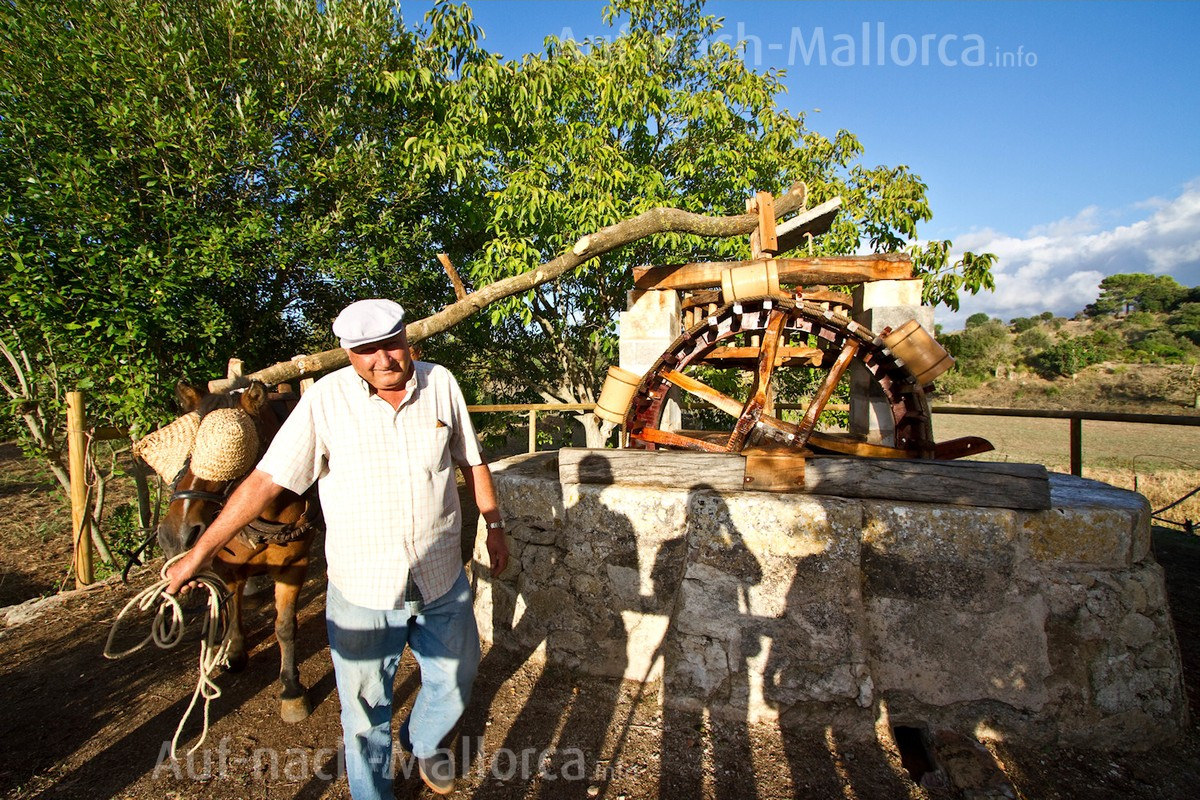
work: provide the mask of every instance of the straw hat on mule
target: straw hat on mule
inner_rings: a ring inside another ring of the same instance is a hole
[[[200,424],[200,415],[193,411],[181,417],[134,443],[133,454],[150,466],[165,482],[173,481],[183,469],[191,452]]]
[[[227,481],[236,479],[247,473],[256,464],[259,451],[258,435],[252,419],[244,411],[234,408],[213,410],[204,416],[198,429],[192,451],[190,467],[193,474],[204,480]]]
[[[189,461],[192,473],[201,479],[216,481],[234,480],[249,471],[257,461],[260,444],[253,420],[242,410],[234,408],[212,410],[201,419],[197,412],[190,412],[135,443],[134,453],[152,468],[166,482],[174,481]]]

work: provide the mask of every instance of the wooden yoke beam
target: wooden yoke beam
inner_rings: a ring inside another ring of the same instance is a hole
[[[780,282],[795,285],[833,284],[838,285],[863,283],[871,281],[908,279],[913,277],[911,258],[906,254],[891,253],[807,258],[776,258]],[[689,290],[721,287],[721,273],[727,269],[757,263],[754,261],[733,261],[729,262],[704,262],[670,266],[633,268],[635,289],[662,289]]]

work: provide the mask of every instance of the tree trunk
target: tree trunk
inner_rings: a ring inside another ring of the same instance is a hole
[[[585,435],[586,447],[592,449],[605,448],[615,426],[610,422],[601,420],[592,413],[576,415],[576,419],[584,429]]]

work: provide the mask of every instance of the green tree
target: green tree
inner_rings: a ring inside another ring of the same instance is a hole
[[[1093,317],[1138,310],[1153,312],[1170,311],[1186,299],[1189,290],[1170,276],[1139,273],[1109,275],[1100,282],[1100,294],[1095,303],[1088,305],[1083,312],[1088,316]]]
[[[1027,354],[1035,354],[1048,347],[1052,344],[1051,338],[1045,331],[1040,328],[1035,327],[1023,331],[1015,337],[1014,344],[1018,349]]]
[[[986,319],[966,328],[961,332],[943,337],[942,343],[956,360],[956,367],[962,374],[978,378],[989,377],[995,373],[997,367],[1011,362],[1012,352],[1007,326],[998,320]]]
[[[1186,338],[1194,344],[1200,345],[1200,302],[1187,302],[1177,307],[1173,314],[1167,319],[1167,326],[1171,332],[1177,336]]]
[[[1039,324],[1038,318],[1022,317],[1011,319],[1010,324],[1013,332],[1019,334],[1034,328]]]
[[[969,328],[983,325],[991,321],[991,320],[988,314],[982,312],[978,312],[969,316],[965,322],[965,327]]]
[[[878,251],[900,251],[916,238],[916,224],[930,218],[925,185],[906,168],[861,164],[862,144],[846,130],[829,139],[805,127],[803,116],[790,114],[776,105],[782,86],[778,72],[755,73],[746,66],[738,48],[719,40],[719,23],[692,0],[617,1],[606,10],[606,21],[623,32],[578,43],[549,37],[544,51],[511,63],[485,59],[462,75],[481,117],[502,120],[474,178],[485,191],[466,193],[463,207],[452,216],[460,232],[452,239],[456,252],[477,285],[512,275],[569,248],[578,236],[661,205],[720,215],[743,213],[745,200],[755,188],[777,191],[798,180],[806,183],[812,205],[840,194],[847,209],[830,233],[815,242],[816,254],[855,252],[864,244]],[[547,401],[594,402],[606,368],[615,358],[615,310],[624,307],[634,265],[748,257],[747,241],[669,235],[643,240],[598,259],[557,282],[493,308],[487,329],[454,331],[457,337],[471,337],[493,386],[532,386]],[[957,289],[975,291],[987,284],[989,258],[967,254],[955,269],[945,250],[921,249],[917,273],[939,276],[927,286],[939,300],[957,303]],[[580,414],[590,444],[599,444],[607,432],[589,414]]]
[[[741,213],[747,192],[806,181],[813,203],[841,194],[847,211],[818,247],[820,253],[905,249],[930,213],[924,184],[906,168],[861,164],[862,145],[847,131],[826,139],[777,106],[780,76],[749,71],[736,49],[713,39],[719,25],[691,0],[618,1],[606,13],[609,23],[629,22],[621,35],[580,44],[549,39],[544,52],[511,62],[484,51],[468,7],[437,3],[419,26],[405,25],[396,6],[382,0],[162,2],[52,0],[9,4],[0,22],[0,183],[4,188],[0,256],[8,261],[0,282],[11,350],[55,367],[56,385],[90,387],[98,413],[145,429],[162,417],[175,376],[213,374],[230,354],[263,364],[322,342],[329,317],[345,299],[374,293],[402,297],[414,318],[431,313],[452,297],[433,255],[445,249],[477,287],[534,267],[570,247],[578,236],[661,204],[717,214]],[[674,235],[641,241],[592,262],[565,279],[494,308],[489,320],[422,343],[424,350],[477,378],[476,394],[592,401],[614,352],[613,310],[622,306],[633,264],[745,255],[746,243]],[[958,291],[990,286],[990,256],[966,254],[951,264],[948,242],[914,251],[929,296],[956,304]],[[54,416],[53,386],[32,401]]]
[[[216,376],[230,355],[265,364],[307,350],[345,299],[374,293],[406,297],[417,316],[441,305],[449,289],[432,259],[447,183],[477,152],[459,129],[456,70],[474,57],[467,10],[438,6],[422,30],[405,29],[390,2],[289,0],[148,1],[41,0],[6,3],[0,16],[0,139],[0,382],[27,449],[43,457],[62,483],[63,390],[86,389],[91,416],[144,432],[170,414],[172,386],[180,376]],[[103,484],[93,496],[98,521]]]

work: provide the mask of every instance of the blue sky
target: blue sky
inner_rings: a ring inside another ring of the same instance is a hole
[[[807,125],[827,135],[846,128],[864,142],[866,163],[907,164],[927,182],[935,218],[921,229],[922,238],[953,238],[957,247],[998,253],[997,293],[965,299],[959,315],[940,308],[937,317],[952,330],[969,314],[981,310],[1004,319],[1048,310],[1070,315],[1094,298],[1100,278],[1118,272],[1147,271],[1169,274],[1188,286],[1200,284],[1200,47],[1200,4],[1079,2],[861,3],[726,1],[708,3],[707,12],[725,18],[725,34],[747,42],[745,58],[754,68],[785,68],[788,93],[780,98],[781,106],[806,113]],[[614,33],[602,23],[603,2],[553,2],[549,0],[479,0],[471,3],[489,49],[509,57],[540,51],[545,35],[584,37]]]

